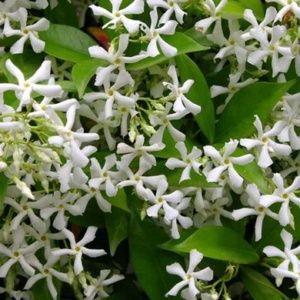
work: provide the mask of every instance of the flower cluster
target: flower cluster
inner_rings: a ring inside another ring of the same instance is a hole
[[[296,1],[271,1],[263,16],[258,17],[251,9],[245,9],[242,16],[228,14],[228,0],[222,0],[217,4],[211,0],[202,1],[198,4],[188,0],[157,0],[109,1],[103,6],[96,1],[66,1],[62,4],[57,1],[5,0],[0,6],[0,38],[3,42],[0,91],[0,177],[3,182],[0,239],[0,291],[15,299],[31,299],[36,282],[45,281],[52,298],[58,299],[58,281],[71,285],[76,299],[105,299],[111,291],[110,285],[125,278],[120,271],[130,275],[131,263],[124,269],[118,264],[107,264],[108,250],[102,243],[97,227],[99,220],[112,220],[120,209],[127,219],[137,215],[150,221],[176,241],[189,232],[209,225],[224,226],[243,220],[254,228],[254,242],[264,241],[264,224],[270,220],[279,226],[285,250],[270,246],[265,247],[263,251],[267,257],[278,257],[283,260],[269,268],[279,287],[285,277],[295,281],[296,291],[300,294],[298,247],[292,249],[292,234],[285,230],[295,230],[300,202],[299,192],[300,186],[299,158],[300,140],[300,90],[292,89],[282,92],[295,72],[300,77],[299,32],[300,7]],[[194,271],[204,256],[193,247],[190,251],[190,261],[186,273],[179,263],[168,264],[166,271],[183,279],[164,294],[175,297],[180,291],[183,299],[230,299],[230,289],[226,286],[237,274],[238,268],[229,265],[222,276],[209,286],[207,282],[213,279],[213,270],[209,267]],[[208,134],[206,116],[211,115],[213,128],[228,117],[240,92],[254,85],[266,78],[279,86],[271,99],[273,105],[268,115],[269,103],[262,107],[263,113],[254,109],[251,119],[249,134],[234,133],[231,138],[214,142],[213,134]],[[61,4],[73,7],[81,25],[85,25],[87,14],[92,14],[93,21],[102,25],[103,32],[93,40],[78,30],[86,38],[87,48],[83,37],[71,50],[63,41],[52,41],[60,26],[69,31],[68,26],[55,23],[55,11],[63,8]],[[210,90],[197,65],[199,61],[204,64],[213,56],[218,63],[211,76]],[[197,39],[197,33],[211,46],[210,54],[199,59],[195,53],[195,63],[185,53],[206,49]],[[98,207],[96,222],[89,220],[89,208]],[[36,56],[31,62],[20,62],[20,54],[26,58],[26,52]],[[225,72],[229,82],[215,80],[214,74]],[[97,273],[90,266],[91,258],[98,258]],[[104,31],[109,37],[109,43],[100,43]],[[79,84],[75,73],[83,69]],[[211,97],[216,99],[216,119]],[[119,230],[106,225],[109,239],[111,230]],[[122,203],[121,194],[131,198]],[[112,244],[121,242],[118,235]],[[239,289],[238,296],[243,297],[243,289]],[[110,254],[115,253],[110,243]],[[191,63],[187,68],[182,61]],[[273,2],[280,4],[275,9]]]

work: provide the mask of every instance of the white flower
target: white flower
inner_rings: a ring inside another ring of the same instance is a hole
[[[76,276],[83,270],[82,259],[82,255],[84,254],[91,257],[98,257],[106,254],[105,250],[99,249],[89,249],[84,246],[91,242],[95,239],[96,235],[97,227],[91,226],[87,228],[87,229],[85,234],[81,240],[76,243],[75,238],[72,232],[65,228],[62,231],[65,236],[69,240],[71,249],[63,249],[53,250],[52,253],[54,256],[73,255],[75,256],[74,265],[74,270]]]
[[[30,118],[45,118],[51,120],[54,124],[58,125],[63,126],[63,122],[61,118],[57,112],[67,112],[72,105],[77,105],[77,100],[73,98],[64,100],[58,103],[51,103],[52,99],[53,98],[45,97],[42,101],[38,102],[37,101],[33,101],[32,106],[33,111],[28,114],[29,119]],[[53,82],[54,84],[54,79]]]
[[[117,193],[117,188],[115,184],[114,185],[115,179],[117,172],[113,171],[110,170],[116,165],[117,159],[115,154],[112,154],[105,157],[105,162],[102,168],[96,158],[92,158],[91,161],[91,177],[89,181],[89,186],[97,190],[103,185],[105,187],[105,191],[108,196],[111,197],[115,196]]]
[[[234,55],[237,60],[238,64],[238,72],[245,72],[245,66],[247,59],[248,50],[242,37],[243,31],[239,30],[240,26],[237,20],[233,19],[228,21],[229,33],[229,37],[225,38],[223,33],[222,24],[219,22],[217,22],[212,33],[213,34],[208,35],[209,40],[210,40],[222,47],[215,56],[214,59],[220,59],[221,61],[217,67],[219,70],[221,66],[223,66],[227,58]]]
[[[210,16],[197,22],[196,22],[195,26],[196,30],[205,33],[210,26],[215,22],[217,22],[221,23],[221,13],[223,9],[227,3],[227,0],[221,0],[217,6],[215,4],[213,0],[205,0],[205,7],[207,10]]]
[[[106,67],[99,67],[96,72],[96,76],[95,85],[101,86],[104,82],[110,80],[111,74],[114,70],[118,69],[119,71],[125,69],[125,64],[130,63],[134,63],[146,57],[145,53],[141,53],[137,55],[130,57],[125,57],[124,53],[128,46],[129,40],[129,34],[121,34],[119,37],[119,42],[117,51],[114,46],[115,45],[111,45],[107,51],[103,48],[99,46],[93,46],[88,49],[90,56],[101,59],[105,60],[110,64]],[[128,72],[126,76],[130,76]],[[130,77],[129,80],[133,80]]]
[[[126,174],[126,176],[128,179],[120,181],[117,186],[122,188],[126,186],[134,186],[138,195],[145,199],[147,199],[152,196],[148,194],[151,192],[149,188],[153,189],[157,189],[160,184],[162,181],[166,181],[166,177],[164,175],[160,175],[148,176],[142,175],[145,173],[151,168],[151,165],[142,161],[139,165],[139,169],[134,173],[133,172],[130,168],[122,165],[123,164],[118,164],[119,169]]]
[[[278,215],[271,211],[268,207],[264,206],[261,200],[261,195],[256,185],[254,184],[249,184],[246,189],[246,193],[248,194],[247,202],[251,208],[246,207],[238,209],[233,211],[232,214],[233,219],[237,221],[248,216],[255,215],[257,216],[255,224],[255,241],[259,241],[262,237],[262,231],[263,221],[266,215],[276,220],[278,220]]]
[[[295,203],[300,208],[300,198],[296,196],[294,192],[300,188],[300,176],[296,177],[291,185],[287,187],[284,186],[284,180],[279,173],[275,173],[273,177],[273,181],[276,186],[276,188],[273,193],[274,194],[269,195],[265,195],[261,197],[261,202],[264,206],[268,207],[273,204],[278,202],[281,203],[281,207],[279,211],[279,221],[282,226],[289,224],[293,227],[294,225],[294,219],[291,213],[290,208],[290,202]]]
[[[196,288],[196,283],[198,280],[209,281],[213,279],[213,271],[208,267],[199,271],[194,271],[197,266],[203,258],[202,254],[196,250],[191,250],[190,255],[189,266],[186,272],[179,263],[174,263],[166,267],[168,273],[176,275],[183,279],[173,287],[165,296],[174,296],[178,294],[178,293],[183,287],[188,286],[186,289],[181,292],[182,297],[183,291],[186,291],[186,296],[188,296],[183,298],[192,300],[197,298],[195,297],[201,292]]]
[[[92,92],[84,95],[83,99],[90,103],[98,99],[102,99],[105,100],[105,117],[108,118],[113,116],[113,110],[115,102],[117,102],[117,106],[131,107],[135,104],[136,100],[135,94],[131,97],[123,95],[119,90],[127,85],[133,85],[133,81],[129,73],[125,70],[121,70],[117,77],[116,82],[110,87],[109,81],[105,81],[103,85],[104,85],[104,92]]]
[[[70,281],[67,274],[58,271],[58,270],[54,269],[54,265],[56,264],[60,257],[56,257],[52,255],[51,255],[47,258],[47,262],[43,265],[35,258],[32,264],[39,272],[28,279],[24,287],[25,291],[31,289],[33,285],[37,282],[42,279],[46,279],[48,289],[53,299],[57,299],[57,293],[56,288],[53,282],[53,277],[57,278],[58,280],[63,282],[70,283]]]
[[[167,225],[171,225],[171,234],[172,238],[177,239],[181,238],[180,237],[178,225],[178,223],[180,224],[182,228],[186,229],[192,226],[193,222],[191,218],[187,216],[181,214],[181,212],[186,211],[190,206],[190,202],[191,198],[187,197],[185,197],[175,206],[174,207],[175,209],[178,213],[175,217],[170,220],[166,218],[164,220]]]
[[[9,197],[6,197],[4,201],[5,204],[10,206],[14,209],[17,214],[15,215],[11,221],[11,227],[12,231],[17,229],[24,218],[29,217],[30,222],[33,226],[35,228],[39,228],[43,223],[41,219],[37,217],[33,209],[35,206],[36,202],[30,201],[24,197],[21,198],[21,201],[17,202],[17,201]]]
[[[147,3],[151,8],[158,7],[162,8],[166,10],[160,18],[159,23],[159,24],[163,24],[170,20],[171,17],[174,12],[177,21],[181,24],[183,23],[183,18],[186,13],[181,8],[179,4],[184,3],[188,0],[147,0]]]
[[[155,194],[151,191],[148,196],[147,200],[151,202],[151,206],[147,209],[147,214],[149,217],[158,218],[158,214],[160,209],[162,208],[164,212],[164,219],[167,220],[167,224],[169,222],[178,215],[178,211],[173,207],[176,204],[180,203],[183,198],[183,193],[180,191],[175,191],[169,194],[164,194],[167,190],[168,189],[168,185],[167,181],[161,181],[157,189]]]
[[[177,142],[175,146],[178,151],[180,152],[182,160],[175,158],[169,158],[166,163],[167,168],[171,169],[172,170],[176,168],[184,168],[179,182],[189,179],[190,179],[190,172],[192,168],[196,173],[199,173],[199,169],[201,165],[200,159],[202,155],[202,151],[195,146],[193,146],[192,150],[188,155],[187,153],[187,149],[184,143],[185,142]]]
[[[62,94],[62,88],[58,85],[50,83],[46,84],[37,83],[42,81],[49,80],[51,76],[50,74],[51,70],[51,62],[46,59],[38,69],[30,78],[26,79],[25,78],[21,70],[13,64],[11,60],[7,58],[5,65],[8,70],[17,80],[19,84],[6,84],[4,83],[0,84],[0,94],[8,90],[15,90],[16,97],[21,101],[16,111],[21,111],[23,107],[28,104],[31,104],[33,100],[32,95],[33,92],[43,96],[52,98],[56,97],[60,97]]]
[[[129,166],[132,161],[137,157],[139,158],[139,163],[141,164],[146,163],[144,164],[148,164],[151,166],[155,166],[156,164],[156,160],[154,155],[148,153],[151,152],[156,152],[161,150],[166,146],[162,143],[156,143],[148,146],[144,145],[145,139],[143,135],[138,135],[135,142],[134,147],[128,145],[124,143],[119,143],[117,146],[117,154],[122,154],[121,163],[123,165]]]
[[[283,229],[280,234],[281,238],[284,243],[284,249],[283,251],[273,246],[268,246],[263,249],[263,252],[269,257],[278,257],[282,259],[282,262],[275,268],[271,268],[271,274],[276,278],[276,282],[277,286],[280,286],[284,277],[292,278],[295,279],[299,279],[299,261],[297,256],[300,252],[300,248],[299,246],[293,249],[292,248],[293,241],[293,237],[290,233]],[[297,286],[297,290],[300,286],[298,281]],[[289,269],[293,269],[290,272]],[[298,273],[297,275],[294,273]],[[299,289],[298,292],[299,294]]]
[[[277,3],[283,7],[278,11],[278,12],[274,21],[275,22],[279,20],[280,21],[282,21],[283,17],[289,12],[292,12],[299,20],[300,16],[300,8],[298,2],[294,0],[266,0],[267,3]]]
[[[300,138],[297,134],[295,130],[295,127],[300,127],[300,124],[299,103],[295,103],[294,105],[290,105],[286,102],[285,102],[281,110],[280,119],[282,120],[277,121],[276,124],[278,123],[280,128],[282,128],[280,132],[278,134],[278,140],[283,143],[288,141],[290,145],[293,150],[299,150],[300,148]]]
[[[87,200],[81,198],[80,200],[76,201],[79,197],[79,194],[69,192],[62,195],[59,191],[55,191],[53,194],[49,194],[44,196],[35,202],[35,207],[40,209],[40,214],[43,219],[47,220],[54,214],[56,214],[52,224],[55,229],[61,230],[66,227],[68,218],[65,213],[68,212],[72,215],[82,215],[85,210],[87,204]]]
[[[43,18],[31,25],[27,25],[28,12],[24,7],[20,7],[15,13],[11,13],[10,16],[13,20],[16,20],[20,22],[20,29],[14,29],[10,26],[9,19],[5,19],[5,24],[3,32],[5,36],[9,37],[17,35],[22,37],[10,47],[10,52],[13,54],[23,53],[24,46],[25,42],[29,39],[34,52],[39,53],[43,51],[46,43],[38,38],[38,31],[46,31],[49,27],[49,22],[47,19]]]
[[[172,78],[172,83],[166,82],[162,83],[171,91],[171,95],[173,95],[175,99],[175,101],[173,105],[173,110],[176,112],[180,112],[187,111],[193,114],[197,114],[201,111],[201,107],[200,106],[195,104],[188,99],[187,98],[184,94],[187,94],[189,91],[194,82],[194,81],[190,79],[185,81],[181,87],[180,88],[176,70],[176,69],[174,65],[169,66],[168,75]]]
[[[250,163],[254,158],[251,154],[248,154],[237,157],[231,156],[237,148],[238,144],[238,140],[232,140],[229,142],[225,143],[224,147],[221,152],[217,151],[213,146],[204,146],[204,151],[205,155],[211,157],[215,167],[207,173],[206,177],[208,182],[218,182],[223,172],[228,171],[229,178],[229,182],[233,188],[239,189],[242,185],[243,179],[237,172],[234,168],[234,164],[241,165],[245,165]]]
[[[164,56],[169,57],[175,56],[177,52],[177,49],[164,41],[161,35],[174,35],[177,24],[177,21],[171,20],[167,21],[164,25],[159,28],[156,28],[158,21],[158,15],[157,10],[155,7],[150,13],[151,23],[149,28],[146,24],[142,24],[141,28],[145,33],[149,41],[147,49],[147,53],[150,57],[154,57],[159,55],[158,44]]]
[[[19,263],[24,272],[29,275],[32,276],[35,272],[34,268],[30,265],[28,261],[28,257],[36,252],[41,246],[39,242],[37,241],[29,245],[27,245],[24,239],[25,238],[25,234],[23,229],[19,227],[19,228],[12,233],[13,243],[9,248],[2,244],[0,244],[0,253],[9,258],[9,259],[2,263],[0,267],[0,278],[5,278],[9,270],[15,263]]]
[[[94,5],[90,6],[95,16],[103,16],[111,20],[103,25],[103,29],[107,27],[111,29],[115,29],[118,25],[122,24],[125,28],[130,34],[136,33],[139,29],[141,22],[137,20],[133,20],[126,17],[126,15],[142,14],[144,10],[144,0],[135,0],[128,5],[127,7],[120,9],[121,4],[123,0],[110,0],[112,7],[112,13],[104,8]]]
[[[48,137],[48,143],[55,146],[64,148],[64,152],[66,156],[71,160],[74,166],[81,167],[85,167],[89,162],[88,156],[95,152],[96,148],[90,145],[86,152],[84,148],[80,149],[81,143],[94,141],[99,139],[99,135],[95,133],[84,133],[82,129],[78,129],[75,133],[72,129],[74,125],[76,113],[78,106],[78,102],[69,107],[66,113],[66,124],[63,126],[55,126],[54,128],[59,135]]]
[[[250,53],[248,57],[248,62],[256,67],[261,68],[262,63],[266,61],[269,56],[271,56],[272,62],[273,78],[280,72],[286,73],[288,70],[293,57],[291,50],[291,47],[282,45],[282,40],[286,35],[286,30],[285,26],[275,25],[272,29],[271,33],[268,35],[263,35],[259,32],[254,31],[250,34],[260,43],[260,47],[256,50]],[[269,41],[269,35],[272,37]]]
[[[44,250],[44,254],[46,258],[50,255],[52,243],[53,240],[61,240],[65,238],[63,234],[59,232],[52,233],[49,228],[51,223],[50,219],[48,219],[34,229],[33,227],[23,223],[22,225],[25,232],[25,233],[29,235],[39,242],[42,246]]]
[[[282,129],[282,123],[276,123],[271,129],[265,128],[268,129],[264,132],[261,121],[257,115],[255,115],[255,120],[254,125],[258,131],[258,135],[256,139],[252,139],[246,138],[240,140],[240,144],[245,147],[249,150],[254,148],[257,150],[258,160],[258,165],[263,168],[269,167],[273,162],[270,156],[270,153],[277,155],[287,156],[291,154],[291,149],[289,145],[281,144],[277,143],[272,140],[272,137],[276,137],[280,133]]]
[[[94,132],[95,133],[101,130],[103,131],[105,140],[110,150],[114,150],[116,143],[116,142],[112,135],[112,131],[117,127],[119,126],[119,122],[115,117],[114,119],[105,117],[105,111],[104,107],[105,103],[99,101],[95,101],[89,106],[85,104],[81,104],[79,111],[80,115],[87,118],[92,120],[96,123],[90,130],[90,132]]]
[[[225,209],[225,206],[227,206],[231,204],[231,200],[227,197],[223,197],[216,199],[214,202],[205,200],[203,202],[203,207],[204,208],[200,209],[199,213],[196,218],[200,221],[201,225],[205,223],[206,224],[214,224],[220,226],[222,226],[221,216],[230,219],[232,219],[232,213]]]
[[[251,26],[246,32],[242,34],[242,38],[246,41],[252,39],[253,37],[252,33],[255,33],[254,36],[262,35],[265,38],[268,34],[272,32],[272,27],[268,26],[267,25],[272,22],[275,18],[277,13],[275,7],[271,6],[272,7],[268,7],[266,11],[265,16],[261,23],[258,23],[256,17],[251,9],[246,9],[244,12],[244,19],[249,22]]]
[[[92,282],[92,284],[86,287],[84,291],[85,296],[86,296],[85,300],[94,300],[97,295],[101,298],[100,299],[110,296],[109,295],[104,289],[106,287],[116,282],[124,279],[125,278],[123,275],[115,274],[108,278],[107,278],[111,272],[110,270],[106,269],[100,271],[100,276]]]
[[[179,120],[183,118],[188,112],[184,110],[184,111],[172,113],[170,115],[169,113],[173,105],[172,103],[167,103],[167,104],[164,111],[162,112],[157,110],[152,113],[149,118],[152,126],[157,127],[155,126],[159,126],[159,128],[154,130],[157,132],[153,134],[150,139],[150,143],[160,143],[162,142],[165,129],[167,128],[171,136],[176,142],[185,140],[185,134],[181,132],[172,125],[171,121],[174,120]]]

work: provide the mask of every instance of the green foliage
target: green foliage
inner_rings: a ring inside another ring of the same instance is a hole
[[[63,24],[78,27],[78,19],[74,5],[72,4],[67,0],[59,0],[57,5],[53,10],[49,5],[48,7],[45,11],[45,17],[52,23]]]
[[[246,9],[252,9],[255,15],[258,20],[262,20],[264,17],[264,9],[262,3],[262,1],[258,0],[229,0],[227,4],[224,8],[222,12],[222,16],[225,18],[233,18],[231,17],[239,18],[243,18],[245,8]]]
[[[0,175],[0,212],[2,212],[4,199],[6,194],[6,192],[8,185],[9,181],[7,177],[2,173],[4,172],[1,172]]]
[[[182,83],[189,79],[193,79],[194,83],[191,88],[187,95],[188,99],[201,106],[201,112],[194,117],[196,121],[204,135],[207,137],[210,142],[212,142],[214,138],[215,122],[214,111],[214,107],[210,96],[210,92],[207,83],[203,74],[197,65],[186,55],[181,55],[176,58],[176,62]]]
[[[219,226],[204,226],[196,231],[184,240],[177,244],[173,245],[170,249],[178,252],[189,253],[192,249],[196,249],[202,253],[207,257],[239,264],[251,264],[258,261],[259,257],[254,248],[237,233],[228,228]]]
[[[117,248],[122,241],[127,238],[128,234],[128,229],[127,231],[128,223],[128,214],[122,210],[115,207],[112,208],[112,213],[110,214],[104,214],[106,228],[108,233],[110,252],[110,253],[113,257],[115,253],[117,249]]]
[[[40,33],[40,38],[45,41],[46,45],[44,51],[48,54],[60,59],[72,62],[79,62],[90,58],[88,48],[95,45],[96,43],[93,39],[86,34],[80,30],[74,27],[66,25],[56,24],[51,24],[48,30]]]
[[[264,300],[269,299],[276,300],[280,300],[284,299],[286,300],[290,299],[283,294],[277,289],[274,286],[267,278],[260,273],[251,268],[247,267],[242,267],[241,270],[241,276],[246,288],[247,289],[254,300]]]
[[[176,282],[176,280],[166,272],[166,266],[174,262],[179,260],[179,257],[171,253],[171,254],[164,250],[158,248],[157,245],[163,243],[167,238],[166,234],[155,224],[148,220],[140,221],[137,216],[132,215],[129,228],[129,240],[130,260],[131,262],[139,283],[145,291],[151,300],[164,299],[164,296],[168,291]],[[175,297],[174,299],[179,299],[179,297]]]
[[[82,97],[91,78],[95,75],[96,71],[99,66],[103,66],[107,63],[105,61],[97,59],[89,59],[87,60],[81,61],[75,64],[72,69],[72,78],[76,86],[78,93],[79,97]]]
[[[244,88],[237,92],[226,107],[221,116],[219,121],[216,126],[216,131],[215,142],[223,142],[227,141],[231,138],[242,138],[248,136],[255,132],[255,128],[253,124],[254,120],[254,115],[258,115],[263,123],[266,121],[277,102],[281,100],[282,96],[290,89],[295,82],[291,80],[290,82],[282,83],[258,82]]]
[[[185,34],[181,32],[176,32],[176,33],[170,36],[165,36],[163,37],[166,42],[173,46],[177,48],[177,55],[207,50],[209,48],[208,47],[200,45],[200,44],[196,42],[196,41]],[[138,62],[132,64],[128,64],[127,69],[127,70],[132,71],[142,70],[151,66],[165,62],[169,60],[171,58],[167,58],[161,54],[155,57],[148,57]]]
[[[264,193],[272,193],[273,189],[272,183],[266,176],[261,168],[260,168],[255,160],[252,161],[252,162],[248,164],[243,166],[241,165],[234,165],[235,170],[245,179],[249,182],[251,183],[255,183],[260,190]],[[246,150],[238,148],[234,153],[235,155],[240,156],[244,155],[248,153]]]

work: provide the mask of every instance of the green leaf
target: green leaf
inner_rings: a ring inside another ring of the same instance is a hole
[[[174,250],[186,253],[189,253],[192,249],[196,249],[202,253],[207,257],[210,258],[227,261],[234,263],[241,264],[249,264],[254,263],[258,261],[259,257],[252,246],[243,239],[239,234],[232,230],[228,228],[219,226],[206,226],[199,229],[184,241],[174,246]]]
[[[241,165],[234,165],[235,170],[245,179],[249,182],[251,183],[255,183],[262,192],[266,194],[271,193],[272,193],[273,190],[271,181],[270,181],[259,166],[255,160],[252,161],[252,162],[248,164],[243,166]],[[249,153],[246,150],[238,148],[234,153],[234,156],[241,156]]]
[[[197,42],[199,44],[202,46],[210,47],[214,46],[214,43],[212,41],[208,40],[207,35],[195,29],[195,27],[194,26],[183,32]]]
[[[78,21],[78,19],[74,5],[72,4],[67,0],[59,0],[57,5],[53,10],[49,5],[47,8],[44,12],[45,13],[45,17],[52,23],[62,24],[69,25],[74,27],[78,27],[79,26]]]
[[[110,252],[111,256],[114,256],[115,252],[116,252],[117,248],[122,241],[127,238],[128,234],[128,214],[122,210],[117,208],[113,208],[111,214],[106,214],[104,215],[107,232],[108,233]]]
[[[223,18],[229,18],[227,19],[236,18],[242,18],[245,9],[244,5],[236,1],[228,1],[221,13]]]
[[[183,169],[177,169],[175,170],[168,170],[163,173],[168,177],[168,182],[170,186],[181,187],[196,187],[209,188],[213,188],[220,187],[215,183],[211,183],[207,182],[206,178],[202,173],[198,174],[192,170],[191,171],[190,175],[191,179],[185,180],[179,183],[179,182]]]
[[[163,230],[148,220],[141,221],[133,215],[132,216],[129,229],[129,238],[130,260],[136,275],[139,283],[142,287],[150,299],[153,300],[164,299],[164,296],[176,282],[176,278],[174,276],[170,276],[166,271],[166,266],[177,261],[177,263],[181,257],[158,248],[157,245],[162,244],[167,238]],[[171,299],[180,299],[178,297]]]
[[[244,178],[249,182],[254,183],[255,183],[262,192],[267,194],[268,193],[272,193],[272,186],[270,182],[265,175],[260,167],[258,166],[256,161],[252,161],[252,162],[248,164],[243,166],[239,165],[234,165],[235,170]]]
[[[106,198],[114,207],[119,208],[127,212],[130,212],[130,209],[128,208],[127,201],[127,197],[125,192],[124,189],[119,189],[117,195],[113,197],[106,197]]]
[[[79,62],[90,58],[88,48],[95,45],[96,43],[93,39],[83,32],[77,28],[66,25],[56,24],[51,24],[48,30],[44,32],[39,33],[41,39],[45,41],[46,43],[44,52],[57,58],[72,62]]]
[[[260,0],[238,0],[245,8],[252,9],[254,14],[258,20],[263,20],[263,19],[265,15],[263,4],[264,3]]]
[[[208,139],[211,143],[213,141],[214,137],[215,124],[214,107],[210,96],[210,92],[207,83],[203,74],[196,64],[186,55],[181,55],[176,58],[176,62],[179,72],[182,83],[189,79],[193,79],[194,83],[191,88],[187,96],[188,99],[201,106],[201,112],[195,116],[196,121],[203,133]]]
[[[90,60],[85,60],[75,64],[72,69],[72,78],[76,86],[78,93],[79,97],[82,97],[89,82],[94,75],[95,75],[96,71],[99,66],[103,66],[107,63],[105,61],[98,59],[88,59]]]
[[[262,20],[264,17],[264,9],[261,0],[229,0],[227,4],[225,6],[222,11],[222,17],[230,19],[231,18],[243,18],[244,13],[245,9],[252,9],[255,15],[258,20]]]
[[[77,91],[75,83],[72,81],[66,80],[63,80],[55,82],[60,85],[65,92],[74,93],[78,92]]]
[[[209,49],[208,47],[204,46],[201,45],[194,40],[188,36],[181,32],[176,32],[176,33],[170,36],[163,36],[163,39],[168,43],[173,46],[177,48],[177,55],[194,52],[203,51]],[[131,64],[126,65],[127,70],[131,71],[142,70],[151,66],[162,63],[171,59],[161,54],[155,57],[148,57],[138,62]]]
[[[219,121],[216,126],[216,131],[215,142],[225,142],[232,138],[242,138],[251,135],[256,130],[253,124],[254,120],[254,115],[258,115],[263,123],[265,122],[273,108],[276,104],[295,82],[296,81],[291,81],[284,83],[258,82],[244,88],[237,92],[226,107],[221,116]]]
[[[46,282],[46,279],[42,279],[35,283],[33,287],[32,286],[31,291],[33,295],[33,300],[41,300],[39,299],[47,300],[51,300],[53,299],[49,291],[49,289]],[[58,299],[60,299],[61,282],[55,278],[53,278],[53,281],[58,294]]]
[[[241,270],[241,276],[246,288],[247,289],[254,300],[264,300],[269,299],[276,300],[280,300],[284,299],[288,300],[289,298],[283,294],[275,287],[273,285],[267,278],[260,273],[251,268],[247,267],[242,267]]]
[[[0,211],[2,211],[3,207],[4,198],[5,198],[8,185],[9,180],[8,179],[4,174],[2,171],[0,174]]]

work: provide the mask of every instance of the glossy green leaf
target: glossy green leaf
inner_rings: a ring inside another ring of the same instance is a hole
[[[117,249],[117,248],[122,241],[127,238],[128,234],[128,213],[127,213],[120,209],[114,207],[111,214],[104,214],[105,219],[105,223],[108,235],[109,241],[109,242],[110,253],[113,257],[115,253]]]
[[[229,0],[222,11],[222,17],[225,18],[231,19],[232,18],[243,18],[245,8],[246,9],[252,9],[255,15],[258,20],[262,20],[264,17],[264,12],[263,5],[261,0]]]
[[[182,242],[174,246],[174,250],[179,251],[186,253],[189,253],[192,249],[196,249],[202,253],[207,257],[219,260],[229,261],[230,262],[240,264],[249,264],[254,263],[258,261],[259,257],[253,247],[247,242],[237,233],[229,228],[218,226],[206,226],[195,231],[192,235]]]
[[[277,300],[287,299],[286,300],[290,299],[283,294],[264,276],[260,273],[251,268],[247,267],[242,267],[241,270],[241,276],[244,284],[246,288],[247,289],[254,300],[264,300],[268,299]]]
[[[166,177],[167,175],[169,185],[171,186],[180,187],[194,187],[211,188],[215,188],[219,186],[215,183],[211,183],[207,182],[206,178],[202,173],[198,174],[192,170],[191,171],[190,175],[190,179],[185,180],[179,183],[179,182],[183,169],[178,169],[174,170],[169,170],[165,172]]]
[[[55,82],[60,85],[65,92],[74,93],[78,92],[77,91],[76,86],[74,82],[75,81],[64,80],[59,81]]]
[[[252,162],[248,164],[243,166],[241,165],[234,165],[235,170],[245,179],[249,182],[251,183],[255,183],[260,190],[264,193],[272,193],[273,190],[272,183],[267,177],[264,173],[262,169],[260,168],[255,160],[252,161]],[[238,148],[234,153],[234,156],[240,156],[244,155],[248,153],[246,150]]]
[[[0,211],[2,211],[3,207],[4,198],[5,198],[8,185],[9,180],[8,179],[3,173],[2,171],[0,174]]]
[[[163,36],[163,38],[166,42],[175,47],[176,47],[177,51],[177,55],[194,52],[203,51],[209,49],[208,47],[200,45],[200,44],[190,37],[181,32],[176,32],[176,33],[170,36]],[[142,70],[151,66],[162,63],[171,59],[161,54],[155,57],[148,57],[138,62],[132,64],[128,64],[128,66],[126,67],[128,71]]]
[[[130,212],[130,209],[128,208],[127,201],[127,197],[125,192],[124,189],[119,189],[117,195],[113,197],[106,197],[106,198],[114,207],[119,208],[127,212]]]
[[[209,88],[203,74],[197,65],[186,55],[181,55],[176,58],[176,62],[181,80],[181,83],[189,79],[193,79],[194,83],[191,88],[187,96],[188,99],[201,106],[201,112],[195,116],[196,121],[204,135],[207,137],[210,142],[212,142],[214,138],[215,123],[214,108],[212,100],[211,100]]]
[[[133,216],[130,223],[129,238],[130,259],[139,283],[150,299],[153,300],[164,299],[164,296],[176,282],[176,278],[174,276],[170,276],[166,271],[166,266],[174,262],[178,262],[180,257],[172,253],[170,253],[157,247],[157,245],[162,244],[167,238],[163,230],[149,220],[140,221],[137,217]],[[175,297],[171,299],[179,299],[179,297]]]
[[[44,52],[57,58],[72,62],[79,62],[90,58],[88,48],[95,45],[96,43],[93,39],[82,31],[76,28],[67,25],[55,24],[51,24],[48,30],[39,34],[41,39],[46,42]]]
[[[225,18],[231,19],[234,18],[242,18],[245,8],[243,4],[238,2],[239,1],[228,1],[222,11],[222,17]]]
[[[258,20],[262,20],[264,18],[265,14],[263,4],[264,3],[260,0],[238,0],[245,8],[250,9],[254,12],[254,14]]]
[[[256,130],[253,124],[254,120],[254,115],[258,115],[263,123],[265,122],[273,108],[281,98],[291,87],[296,82],[294,81],[284,83],[266,82],[258,82],[244,88],[237,92],[226,107],[221,116],[219,121],[216,126],[216,131],[215,142],[225,142],[232,138],[241,138],[249,136]]]
[[[47,285],[46,279],[42,279],[35,283],[31,289],[31,291],[33,295],[33,300],[42,300],[40,299],[47,300],[53,300],[53,299],[49,291],[49,289]],[[53,277],[53,281],[58,294],[58,299],[60,299],[60,296],[61,282],[57,279]]]
[[[211,47],[215,44],[212,41],[208,40],[207,35],[195,29],[194,25],[193,27],[192,27],[184,32],[186,35],[190,37],[198,43],[203,46],[207,47]]]
[[[90,60],[85,60],[75,64],[72,69],[72,78],[76,86],[78,93],[79,97],[82,97],[88,84],[91,79],[95,74],[98,67],[101,66],[105,65],[105,61],[97,59],[88,59]]]

